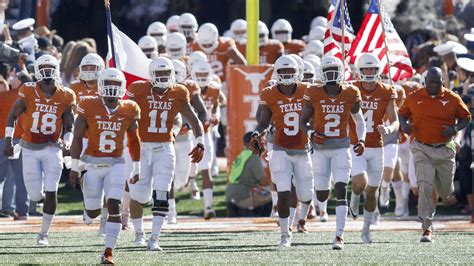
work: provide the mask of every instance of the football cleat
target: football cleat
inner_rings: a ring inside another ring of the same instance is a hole
[[[37,245],[40,246],[48,246],[49,244],[48,239],[48,235],[46,234],[41,234],[41,232],[38,236],[37,241]]]
[[[373,225],[379,225],[380,223],[380,211],[379,213],[378,209],[376,209],[373,214],[372,220],[371,223]]]
[[[316,211],[313,205],[311,204],[307,215],[307,219],[311,220],[312,219],[316,218]]]
[[[420,242],[433,242],[432,236],[432,232],[429,230],[425,230],[421,238],[420,237]]]
[[[100,223],[99,229],[98,232],[98,236],[101,237],[105,237],[106,233],[106,224],[107,220],[101,218]]]
[[[135,236],[134,244],[141,246],[146,246],[146,243],[145,236],[144,232],[137,232],[136,231]]]
[[[106,248],[103,255],[101,259],[101,264],[114,264],[114,262],[112,256],[112,249],[110,248]]]
[[[168,213],[167,218],[167,223],[170,224],[177,224],[177,215],[176,211],[171,211],[171,209]]]
[[[387,208],[389,207],[390,199],[390,186],[389,186],[385,188],[381,186],[380,188],[380,192],[379,203],[380,207]]]
[[[202,199],[200,197],[200,191],[198,190],[193,190],[191,193],[191,199],[194,200],[198,200]]]
[[[344,240],[340,237],[336,236],[335,240],[334,238],[332,249],[335,250],[343,250],[344,248]]]
[[[292,238],[291,233],[290,234],[284,233],[281,234],[281,239],[279,245],[280,248],[282,249],[287,248],[291,246],[291,242]]]
[[[365,230],[366,229],[363,229],[361,235],[362,240],[364,244],[371,244],[372,242],[371,234],[369,229]]]
[[[150,251],[162,251],[162,249],[159,245],[158,237],[151,237],[148,242],[147,249]]]
[[[209,207],[204,210],[204,218],[205,220],[209,220],[215,217],[216,213],[215,212],[212,208]]]
[[[308,233],[308,232],[305,225],[306,223],[306,221],[304,220],[299,220],[297,226],[297,232],[300,233],[304,233],[304,234]]]
[[[83,216],[83,223],[87,225],[89,225],[93,223],[93,219],[88,216],[86,211],[84,209]]]
[[[320,216],[320,222],[327,222],[329,217],[328,218],[328,214],[326,213],[324,213],[324,214]]]

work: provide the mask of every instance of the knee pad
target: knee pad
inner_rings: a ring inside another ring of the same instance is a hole
[[[319,202],[323,202],[327,200],[329,196],[329,190],[324,190],[320,191],[316,191],[316,197]]]
[[[346,200],[346,188],[347,184],[342,182],[337,182],[335,185],[335,193],[337,200]]]
[[[108,199],[107,203],[107,207],[109,214],[110,217],[120,217],[121,215],[121,201],[116,199]]]
[[[169,206],[168,200],[169,198],[169,192],[165,191],[153,191],[153,201],[152,212],[153,214],[157,214],[161,216],[166,216],[167,212],[168,214]]]
[[[299,201],[304,202],[311,201],[314,191],[313,186],[312,179],[308,179],[310,180],[305,180],[304,182],[300,181],[296,187],[296,193]]]

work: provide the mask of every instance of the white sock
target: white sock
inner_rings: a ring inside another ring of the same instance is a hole
[[[404,199],[408,200],[411,188],[410,183],[408,182],[403,182],[402,187],[402,194]]]
[[[352,203],[352,202],[356,202],[356,201],[360,202],[360,194],[358,195],[353,191],[352,190],[351,197],[351,205]]]
[[[129,216],[130,204],[130,193],[131,192],[125,191],[123,196],[122,205],[122,217],[127,217]]]
[[[277,205],[278,197],[278,192],[276,191],[271,191],[272,205],[272,206],[276,206]]]
[[[203,189],[204,207],[205,209],[209,208],[212,208],[213,194],[213,189],[211,188],[205,188],[207,189]]]
[[[403,198],[403,186],[402,181],[392,181],[392,185],[394,190],[397,206],[398,205],[402,202]]]
[[[105,240],[105,248],[110,248],[114,249],[117,243],[118,239],[121,229],[121,223],[119,223],[107,222],[106,225],[105,229],[106,233]]]
[[[176,203],[175,199],[168,199],[169,209],[169,213],[176,213]]]
[[[306,218],[308,214],[308,212],[310,205],[305,203],[301,203],[300,208],[299,216],[299,220],[306,220]]]
[[[47,235],[51,227],[53,218],[54,218],[54,215],[50,215],[50,214],[43,213],[42,225],[41,226],[40,234]]]
[[[135,219],[131,219],[132,223],[136,233],[143,233],[143,218],[139,218]]]
[[[164,217],[162,216],[153,216],[152,221],[152,237],[159,237],[160,235],[161,229],[163,225],[164,219]]]
[[[294,222],[295,217],[296,215],[296,208],[290,207],[289,223],[290,227]]]
[[[382,187],[385,188],[389,187],[390,183],[391,182],[386,182],[386,181],[382,179],[381,184]]]
[[[289,234],[289,226],[290,222],[289,217],[285,217],[287,218],[279,218],[280,228],[280,230],[282,234],[284,233]]]
[[[318,201],[317,200],[317,205],[318,203],[320,213],[322,212],[327,213],[327,206],[328,200],[326,200],[322,202]]]
[[[106,208],[102,208],[101,211],[101,218],[99,219],[103,220],[107,220],[108,218],[108,209]]]
[[[191,189],[191,191],[199,191],[199,187],[197,185],[195,175],[194,177],[190,177],[189,181]]]
[[[336,236],[341,237],[343,236],[346,221],[348,209],[348,206],[346,205],[341,205],[336,207]]]
[[[370,212],[365,209],[364,210],[364,219],[363,230],[369,230],[370,226],[373,216],[374,212]]]

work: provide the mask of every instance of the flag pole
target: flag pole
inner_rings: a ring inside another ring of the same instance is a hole
[[[346,60],[345,51],[345,11],[344,7],[345,3],[345,0],[341,0],[340,4],[340,8],[341,16],[340,15],[341,21],[341,36],[342,40],[341,45],[341,51],[343,63],[345,66],[345,58]]]
[[[385,55],[386,57],[388,69],[388,73],[390,85],[392,86],[393,84],[391,73],[391,66],[389,56],[389,48],[387,44],[385,28],[384,22],[382,14],[381,4],[380,0],[377,0],[377,5],[379,10],[379,14],[381,22],[383,36],[384,44],[386,51]]]
[[[107,31],[110,41],[113,65],[112,63],[111,67],[117,67],[118,62],[116,60],[116,56],[114,43],[112,27],[112,23],[110,7],[110,0],[104,0],[104,2],[106,13],[106,17]]]

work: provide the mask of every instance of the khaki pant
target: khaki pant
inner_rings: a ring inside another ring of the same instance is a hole
[[[418,203],[418,215],[422,222],[422,230],[432,230],[432,222],[436,209],[436,202],[433,201],[433,189],[436,189],[440,197],[444,199],[450,195],[454,190],[453,180],[455,171],[455,152],[454,148],[450,148],[445,146],[437,148],[431,147],[414,141],[411,147],[417,180],[417,184],[419,192]]]

